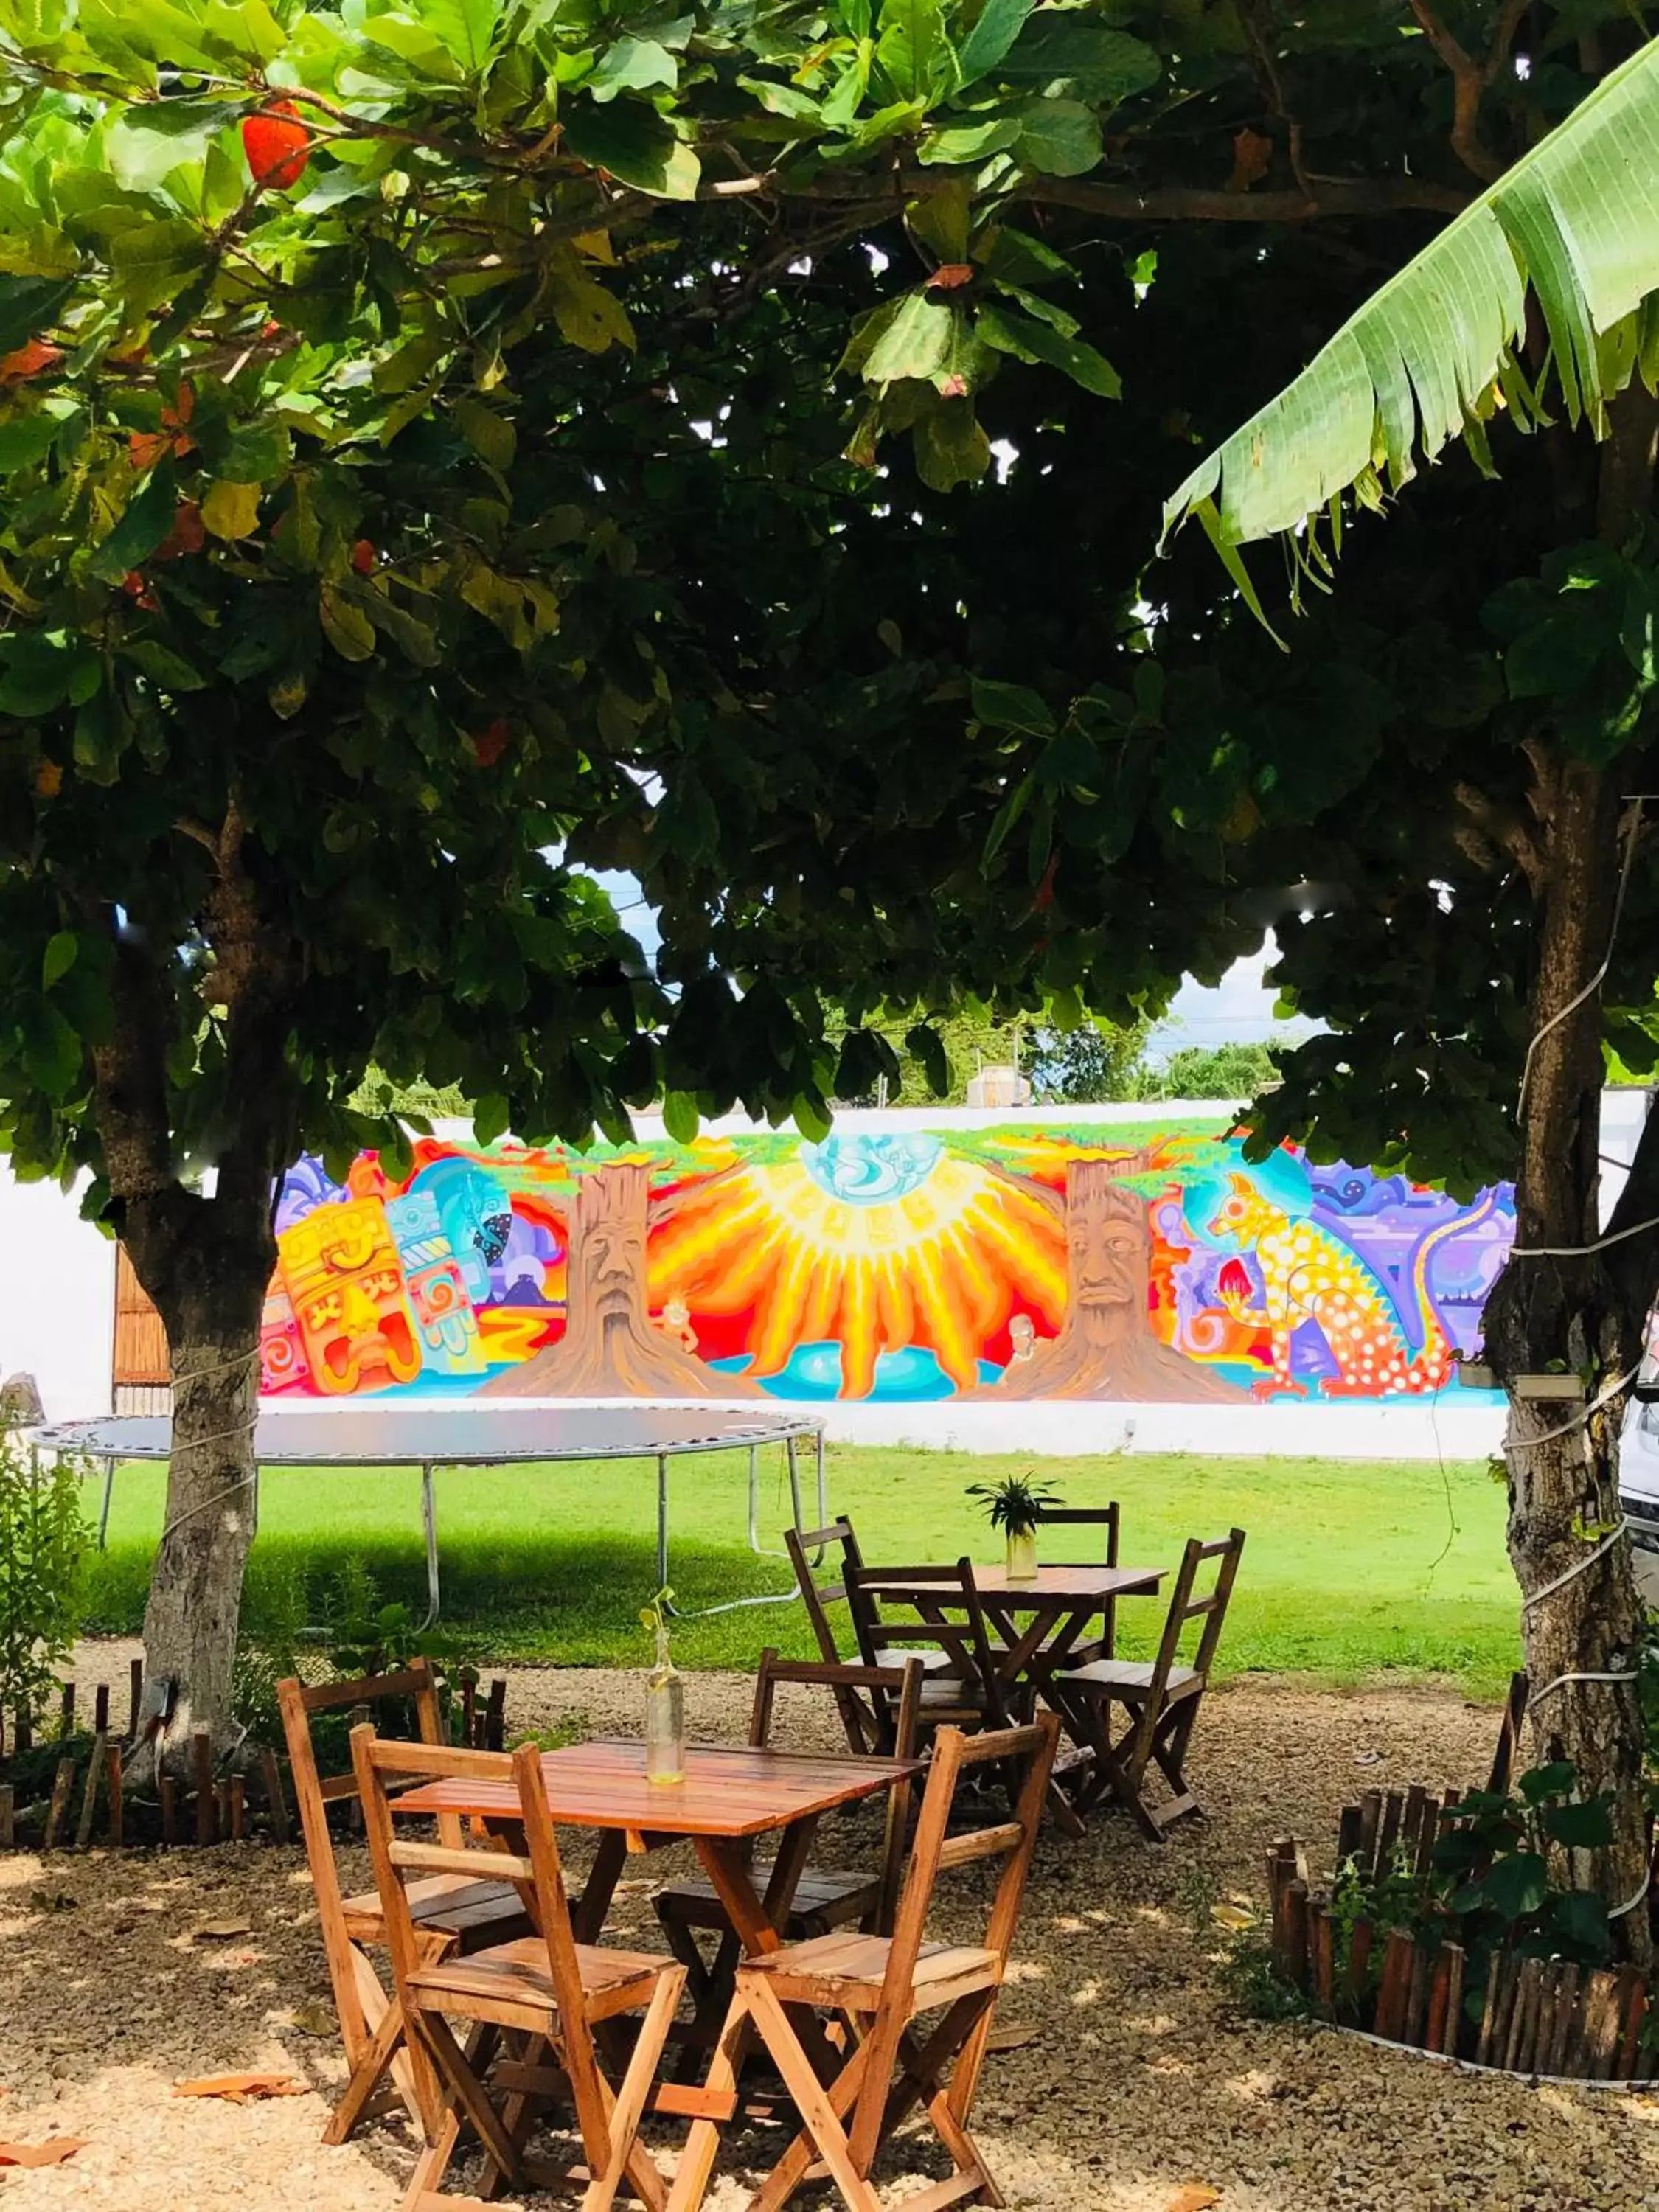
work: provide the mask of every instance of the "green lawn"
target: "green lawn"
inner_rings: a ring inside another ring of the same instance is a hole
[[[1249,1537],[1221,1653],[1225,1670],[1295,1668],[1349,1682],[1382,1670],[1456,1674],[1474,1692],[1493,1691],[1518,1661],[1517,1599],[1503,1547],[1504,1496],[1480,1464],[1350,1463],[1146,1455],[1037,1462],[1072,1503],[1122,1501],[1124,1562],[1173,1565],[1184,1539],[1243,1525]],[[636,1612],[653,1590],[654,1468],[611,1464],[453,1472],[437,1477],[446,1621],[485,1661],[511,1658],[634,1664],[646,1656]],[[416,1474],[276,1469],[262,1477],[261,1529],[249,1568],[249,1620],[278,1579],[303,1574],[314,1616],[322,1614],[330,1579],[348,1559],[365,1564],[382,1597],[425,1609]],[[1000,1547],[963,1493],[966,1483],[1029,1469],[1030,1461],[918,1450],[839,1449],[830,1454],[831,1508],[853,1515],[867,1558],[876,1562],[998,1557]],[[673,1583],[684,1607],[791,1585],[787,1563],[751,1558],[744,1541],[745,1462],[735,1454],[675,1464]],[[109,1548],[94,1566],[94,1617],[102,1630],[137,1628],[162,1504],[161,1471],[132,1466],[118,1475]],[[675,1653],[690,1666],[750,1665],[768,1642],[808,1656],[806,1624],[799,1606],[752,1608],[680,1627]],[[781,1467],[763,1467],[762,1540],[773,1542],[787,1514]],[[1159,1618],[1155,1602],[1131,1601],[1120,1613],[1125,1650],[1144,1650]]]

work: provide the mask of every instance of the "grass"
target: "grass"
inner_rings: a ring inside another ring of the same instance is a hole
[[[1174,1564],[1184,1539],[1243,1526],[1249,1538],[1222,1647],[1223,1670],[1285,1669],[1346,1684],[1376,1676],[1455,1675],[1474,1694],[1497,1691],[1518,1661],[1517,1597],[1503,1545],[1504,1498],[1482,1466],[1147,1455],[1038,1462],[1071,1503],[1122,1501],[1125,1564]],[[637,1665],[647,1656],[637,1612],[654,1589],[654,1467],[613,1464],[441,1472],[437,1480],[445,1626],[482,1659]],[[301,1573],[319,1617],[330,1580],[349,1559],[366,1565],[383,1600],[425,1609],[418,1478],[412,1471],[272,1470],[262,1476],[259,1534],[250,1564],[246,1619],[257,1627],[263,1591]],[[872,1561],[999,1558],[1001,1548],[963,1492],[967,1483],[1030,1470],[1026,1459],[919,1450],[838,1448],[830,1454],[831,1510],[850,1512]],[[679,1461],[673,1468],[673,1587],[684,1607],[791,1586],[786,1562],[752,1558],[744,1543],[745,1468],[739,1455]],[[106,1632],[136,1632],[162,1514],[162,1470],[131,1465],[118,1474],[108,1548],[94,1565],[92,1622]],[[682,1666],[751,1667],[764,1644],[814,1656],[799,1605],[748,1608],[678,1627],[674,1649]],[[774,1543],[788,1512],[781,1466],[763,1463],[761,1540]],[[1124,1650],[1144,1653],[1160,1621],[1157,1602],[1129,1601],[1119,1614]]]

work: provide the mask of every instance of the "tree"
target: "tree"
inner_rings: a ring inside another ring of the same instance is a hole
[[[1258,1130],[1262,1145],[1293,1127],[1328,1150],[1347,1149],[1466,1182],[1487,1167],[1516,1173],[1516,1247],[1486,1308],[1486,1354],[1508,1391],[1509,1549],[1523,1590],[1522,1624],[1541,1755],[1574,1759],[1584,1790],[1613,1793],[1616,1840],[1591,1877],[1623,1917],[1645,1891],[1650,1829],[1638,1670],[1641,1623],[1617,1491],[1619,1431],[1659,1278],[1659,1128],[1650,1122],[1605,1233],[1598,1219],[1600,1101],[1607,1048],[1638,1069],[1653,1067],[1653,846],[1644,799],[1659,761],[1656,453],[1659,434],[1659,259],[1649,214],[1659,179],[1659,43],[1641,47],[1358,313],[1305,371],[1191,476],[1170,504],[1172,521],[1196,513],[1255,605],[1236,548],[1254,538],[1288,532],[1293,575],[1322,580],[1341,544],[1344,495],[1378,507],[1384,464],[1395,492],[1459,430],[1482,468],[1535,479],[1504,514],[1512,544],[1451,584],[1443,498],[1401,499],[1410,559],[1440,592],[1437,719],[1456,740],[1418,739],[1410,763],[1441,823],[1428,828],[1423,792],[1403,788],[1400,756],[1337,732],[1347,847],[1282,938],[1281,982],[1340,1033],[1292,1054]],[[1234,873],[1271,881],[1281,861],[1268,836]],[[1647,1954],[1646,1915],[1625,1921],[1633,1952]],[[1593,461],[1559,418],[1602,440]],[[1259,790],[1271,744],[1251,764]]]
[[[1279,1060],[1265,1042],[1230,1043],[1214,1048],[1188,1047],[1173,1053],[1162,1068],[1149,1071],[1145,1095],[1170,1098],[1252,1100],[1279,1079]]]
[[[1031,1064],[1039,1093],[1046,1102],[1062,1103],[1111,1103],[1143,1097],[1146,1072],[1143,1057],[1147,1026],[1143,1021],[1125,1028],[1089,1020],[1066,1032],[1048,1028],[1036,1032],[1032,1042]]]

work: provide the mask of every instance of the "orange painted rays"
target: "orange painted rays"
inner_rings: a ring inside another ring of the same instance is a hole
[[[944,1151],[899,1180],[892,1194],[842,1193],[806,1147],[802,1160],[743,1167],[679,1194],[677,1208],[653,1233],[649,1259],[650,1302],[654,1310],[676,1298],[695,1313],[724,1316],[751,1315],[752,1375],[759,1379],[780,1374],[798,1346],[834,1340],[842,1346],[842,1395],[861,1398],[872,1389],[878,1356],[914,1345],[929,1347],[959,1389],[976,1382],[982,1350],[1019,1307],[1036,1310],[1051,1329],[1058,1326],[1066,1302],[1066,1249],[1062,1223],[1041,1196]]]

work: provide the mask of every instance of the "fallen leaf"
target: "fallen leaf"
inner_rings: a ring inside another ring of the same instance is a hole
[[[1365,1749],[1357,1753],[1354,1757],[1354,1763],[1363,1765],[1370,1765],[1380,1763],[1382,1754],[1373,1749]]]
[[[1040,2039],[1044,2030],[1037,2024],[1011,2021],[994,2027],[988,2040],[988,2048],[993,2051],[1008,2051],[1026,2047]]]
[[[1223,1903],[1212,1905],[1210,1916],[1214,1923],[1223,1928],[1234,1932],[1243,1932],[1256,1924],[1256,1915],[1252,1910],[1236,1905]]]
[[[331,2039],[338,2033],[336,2014],[330,2006],[320,2002],[301,2005],[295,2008],[292,2017],[293,2026],[301,2032],[310,2036]]]
[[[1201,2183],[1190,2183],[1182,2186],[1170,2201],[1167,2212],[1204,2212],[1221,2202],[1221,2192],[1208,2185]]]
[[[192,1932],[192,1940],[198,1942],[225,1942],[252,1933],[252,1923],[245,1919],[227,1919],[201,1923]]]
[[[28,1902],[33,1909],[40,1911],[58,1912],[78,1909],[79,1899],[70,1893],[35,1889],[30,1893]]]
[[[239,2104],[267,2098],[294,2096],[305,2094],[304,2085],[288,2075],[244,2073],[198,2078],[173,2084],[172,2094],[179,2096],[216,2098]]]
[[[0,2141],[0,2166],[47,2167],[62,2164],[86,2145],[82,2139],[60,2137],[33,2145]]]

